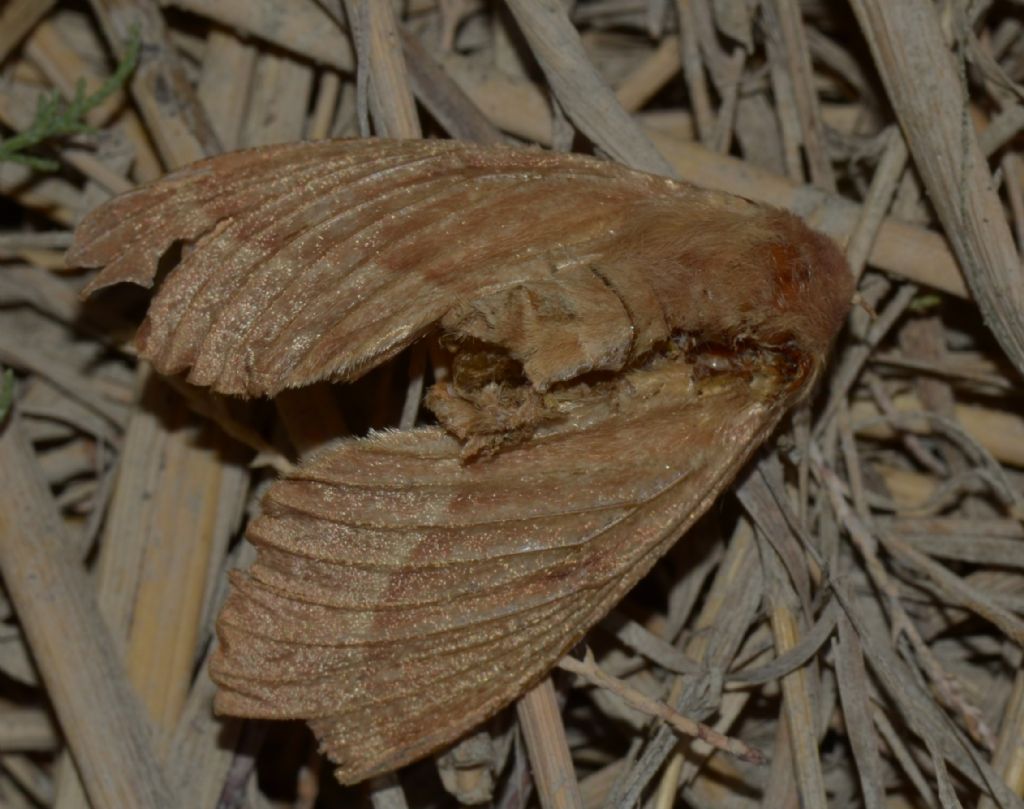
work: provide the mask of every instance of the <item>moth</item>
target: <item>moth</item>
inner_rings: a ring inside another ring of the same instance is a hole
[[[425,397],[437,425],[352,438],[327,449],[272,486],[246,533],[259,555],[251,569],[235,576],[218,622],[219,648],[211,666],[218,711],[234,716],[307,719],[342,782],[354,782],[404,765],[457,739],[533,685],[634,585],[720,494],[790,406],[810,391],[850,307],[853,280],[836,245],[785,212],[581,155],[440,140],[400,141],[366,139],[287,144],[232,153],[205,160],[112,200],[84,218],[66,259],[73,266],[102,267],[85,294],[118,282],[153,285],[160,257],[178,240],[194,246],[163,281],[137,334],[138,349],[158,370],[229,395],[266,396],[319,380],[352,381],[432,332],[451,352],[451,374]]]

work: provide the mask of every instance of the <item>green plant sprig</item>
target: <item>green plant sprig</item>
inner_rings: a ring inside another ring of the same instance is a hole
[[[70,103],[65,103],[57,90],[41,95],[34,120],[28,129],[0,142],[0,162],[7,161],[22,164],[39,171],[54,172],[60,167],[56,160],[25,153],[45,141],[96,131],[83,120],[86,115],[123,87],[138,62],[141,40],[138,30],[134,28],[125,46],[125,52],[116,69],[93,93],[86,95],[84,79],[78,79],[74,96]]]

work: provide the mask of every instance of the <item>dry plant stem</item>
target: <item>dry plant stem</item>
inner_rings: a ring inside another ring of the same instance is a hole
[[[0,759],[0,769],[15,782],[22,791],[37,805],[48,805],[52,803],[53,797],[53,787],[52,780],[35,761],[22,754],[5,754]]]
[[[717,571],[707,598],[693,627],[693,638],[686,644],[685,653],[692,659],[702,661],[709,669],[713,667],[726,668],[733,658],[760,602],[761,574],[752,531],[745,522],[735,534]],[[673,807],[680,785],[692,779],[713,750],[700,741],[683,746],[674,739],[655,764],[667,759],[659,781],[656,801],[658,807]],[[742,691],[724,694],[715,726],[722,733],[728,728],[745,705],[750,695]],[[671,686],[667,702],[678,710],[682,709],[678,702],[685,689],[685,680],[677,676]],[[645,782],[634,792],[637,797]]]
[[[615,91],[615,95],[623,109],[629,112],[635,112],[642,108],[668,82],[678,73],[680,66],[679,37],[675,35],[664,36],[652,54],[648,57],[620,82]]]
[[[731,58],[719,44],[720,32],[725,33],[725,19],[727,15],[726,4],[718,0],[692,0],[693,12],[705,65],[720,96],[724,96],[727,91],[726,85],[729,80],[730,67],[729,62]],[[746,42],[750,39],[746,33],[731,32],[726,34],[726,39],[731,41],[734,37],[738,41]]]
[[[606,798],[614,792],[616,783],[621,777],[624,770],[635,756],[634,750],[638,747],[639,738],[635,737],[634,741],[624,757],[615,760],[597,770],[584,775],[580,780],[580,789],[585,809],[600,809],[606,805]]]
[[[0,232],[0,257],[7,259],[12,258],[24,249],[64,249],[70,245],[72,234],[66,231],[46,231],[42,232]],[[27,267],[30,273],[37,273],[37,270]]]
[[[688,624],[706,583],[721,561],[724,550],[722,543],[714,542],[713,546],[696,565],[687,565],[688,575],[672,587],[668,596],[668,605],[667,624],[661,635],[665,638],[678,638],[684,627]],[[681,547],[673,551],[673,555],[682,551]]]
[[[170,790],[157,764],[148,729],[136,697],[118,661],[116,646],[92,596],[92,587],[77,560],[68,553],[71,543],[45,484],[40,477],[34,456],[15,418],[0,435],[0,519],[5,523],[0,533],[0,564],[7,590],[14,604],[90,797],[96,806],[163,809],[173,805]]]
[[[584,809],[554,688],[550,677],[545,677],[543,681],[528,692],[517,702],[517,713],[529,756],[534,779],[543,809]]]
[[[868,658],[875,673],[889,695],[898,705],[902,719],[920,739],[927,738],[942,751],[942,755],[979,788],[992,794],[1005,806],[1019,807],[1024,805],[1006,786],[976,751],[951,724],[933,700],[918,683],[918,676],[911,672],[893,649],[882,622],[837,591],[847,612],[869,650]],[[903,744],[898,738],[892,744],[898,746]],[[930,794],[926,786],[921,794]]]
[[[44,770],[42,766],[35,760],[23,754],[7,754],[0,758],[0,768],[17,783],[20,788],[38,805],[46,806],[52,803],[53,797],[53,783],[48,770]]]
[[[459,803],[472,805],[496,798],[495,769],[503,769],[503,759],[498,747],[506,742],[510,748],[522,739],[513,730],[495,738],[486,730],[480,730],[463,739],[444,753],[435,759],[438,773],[445,788]],[[511,787],[511,783],[506,781],[502,793]],[[513,755],[517,755],[516,751],[508,750]]]
[[[833,471],[825,465],[815,447],[812,462],[825,486],[831,503],[839,521],[847,528],[848,534],[865,561],[867,570],[876,587],[886,596],[894,636],[905,635],[913,648],[923,669],[946,705],[957,711],[974,737],[990,744],[991,733],[981,716],[980,710],[963,697],[963,688],[954,676],[945,671],[941,663],[925,642],[903,605],[898,589],[877,555],[878,540],[850,508],[842,492],[841,483]]]
[[[976,405],[958,405],[954,409],[954,417],[971,439],[1002,463],[1024,468],[1024,420],[1018,414]],[[851,419],[860,435],[882,440],[887,440],[897,436],[897,432],[885,421],[877,404],[872,401],[856,401],[851,408]],[[910,394],[900,394],[892,398],[892,403],[898,413],[908,415],[921,412],[924,408],[917,396]],[[920,426],[920,433],[925,435],[931,432],[931,426],[926,422]]]
[[[856,763],[865,809],[884,809],[886,802],[883,786],[883,768],[878,746],[878,740],[872,729],[871,720],[870,687],[859,637],[846,615],[840,614],[837,621],[838,637],[832,641],[836,659],[835,667],[844,719]]]
[[[765,764],[767,759],[764,753],[739,739],[726,736],[707,725],[693,720],[679,713],[663,702],[650,698],[621,680],[606,673],[597,664],[589,647],[582,661],[568,655],[560,661],[559,667],[578,675],[593,685],[611,691],[632,707],[649,715],[661,719],[681,734],[703,740],[713,748],[729,753],[753,764]]]
[[[973,466],[961,473],[962,482],[958,484],[956,480],[946,481],[943,485],[947,487],[961,485],[972,479],[990,492],[1011,515],[1019,515],[1024,507],[1016,490],[1010,482],[1004,469],[996,461],[994,457],[968,435],[953,419],[932,411],[924,410],[913,414],[880,417],[881,421],[890,423],[899,431],[921,431],[921,424],[930,423],[930,427],[935,433],[956,445]],[[879,464],[878,469],[887,468],[896,474],[911,475],[916,473]],[[886,402],[882,407],[889,407]],[[934,487],[928,486],[929,491]]]
[[[793,745],[790,740],[789,724],[780,712],[780,719],[775,723],[772,744],[773,755],[769,772],[761,791],[761,801],[763,806],[773,808],[799,806],[800,802],[793,757]],[[673,809],[666,806],[657,809]]]
[[[866,36],[919,171],[987,325],[1018,369],[1024,369],[1024,278],[1019,271],[1020,261],[1000,200],[992,184],[992,178],[967,113],[960,80],[940,28],[935,6],[926,0],[904,0],[896,4],[885,0],[853,0],[852,6]]]
[[[781,138],[782,160],[787,177],[794,183],[802,183],[806,181],[801,151],[800,124],[792,78],[788,69],[788,60],[780,22],[773,3],[767,3],[762,6],[765,35],[765,46],[768,62],[775,116],[778,121],[779,134]]]
[[[577,32],[569,20],[564,8],[558,0],[505,0],[539,62],[554,93],[568,116],[583,133],[618,161],[634,168],[668,176],[674,175],[672,169],[617,101],[614,94],[589,62]]]
[[[63,392],[106,420],[115,428],[123,423],[125,413],[123,401],[118,401],[111,395],[113,386],[106,384],[94,375],[88,375],[79,367],[59,356],[51,349],[39,350],[36,345],[26,344],[24,340],[0,334],[0,361],[12,367],[31,371],[38,374]]]
[[[1024,251],[1024,191],[1022,191],[1022,175],[1024,175],[1024,164],[1019,155],[1012,153],[1006,153],[1000,162],[1012,217],[1014,233],[1017,241],[1017,248],[1019,253]]]
[[[908,748],[902,735],[894,728],[887,715],[878,706],[872,706],[872,719],[882,739],[887,745],[890,751],[904,771],[920,797],[930,809],[937,809],[938,801],[928,781]]]
[[[952,573],[944,566],[895,536],[885,532],[879,532],[877,536],[882,545],[895,557],[921,571],[934,583],[945,598],[954,603],[969,609],[994,624],[1018,645],[1024,648],[1024,623],[1011,612],[999,606],[983,593],[972,587],[961,578]],[[990,746],[994,740],[986,739]]]
[[[845,46],[813,27],[807,27],[806,31],[809,50],[815,62],[829,68],[836,73],[842,76],[844,80],[853,86],[867,104],[877,106],[877,98],[872,82],[867,76],[863,65]]]
[[[799,120],[804,148],[806,152],[812,183],[833,193],[836,189],[835,177],[825,146],[824,131],[817,97],[814,87],[810,57],[798,0],[772,0],[777,16]]]
[[[495,804],[496,809],[525,809],[533,793],[533,784],[527,755],[523,749],[524,745],[521,734],[513,734],[511,752],[512,762],[505,787]]]
[[[964,561],[991,567],[997,566],[1024,567],[1024,560],[1019,553],[1020,542],[1024,537],[1021,524],[1016,520],[1009,519],[983,520],[976,519],[960,520],[950,518],[928,519],[916,519],[910,518],[887,521],[881,525],[886,530],[898,535],[905,541],[932,556]]]
[[[722,95],[722,101],[719,107],[715,130],[710,145],[715,152],[724,154],[729,152],[732,142],[736,115],[738,107],[741,81],[747,60],[747,54],[742,48],[737,46],[726,64],[727,70],[724,86],[721,91]]]
[[[373,777],[369,782],[370,798],[373,809],[408,809],[408,804],[401,784],[395,773]]]
[[[0,644],[0,665],[8,676],[17,681],[33,686],[37,686],[39,682],[38,672],[31,660],[29,649],[23,634],[19,631],[15,637]],[[3,612],[7,618],[14,615],[13,608],[8,600],[4,598]]]
[[[1017,670],[1009,698],[1003,712],[1003,718],[992,763],[1011,790],[1018,794],[1024,794],[1024,670]],[[995,809],[995,804],[989,796],[983,796],[977,809]],[[1015,651],[1019,661],[1019,650]]]
[[[329,136],[337,105],[340,98],[342,83],[340,75],[333,71],[324,70],[320,72],[315,104],[307,129],[307,138],[311,140],[319,140]]]
[[[676,0],[676,9],[681,33],[679,37],[679,52],[689,94],[690,106],[693,112],[696,130],[701,142],[708,146],[714,125],[714,114],[712,108],[701,56],[696,21],[693,9],[693,0]]]
[[[812,577],[816,581],[821,579],[820,563],[817,559],[814,549],[806,540],[802,549],[795,539],[803,522],[793,511],[786,498],[782,469],[777,459],[768,456],[746,478],[738,488],[737,495],[744,509],[759,528],[764,539],[769,542],[778,556],[797,595],[801,608],[807,616],[811,615],[811,589]]]
[[[7,752],[17,751],[21,752],[54,751],[61,743],[52,718],[47,712],[40,708],[4,708],[0,713],[0,751]]]
[[[553,141],[552,107],[549,96],[533,83],[524,79],[510,76],[493,67],[482,69],[476,61],[453,52],[442,59],[443,67],[476,107],[500,130],[550,148]],[[499,27],[497,33],[505,32],[504,27]]]
[[[810,809],[827,809],[827,801],[818,748],[815,703],[820,686],[812,664],[805,664],[782,677],[783,705],[801,805]],[[798,644],[800,637],[798,614],[800,609],[799,600],[773,548],[765,540],[761,542],[761,556],[765,571],[770,620],[777,653],[784,654]]]
[[[141,369],[142,407],[135,410],[127,429],[121,456],[119,474],[104,534],[98,582],[100,608],[112,630],[124,639],[128,672],[159,732],[160,749],[164,750],[185,703],[191,679],[204,602],[208,597],[208,571],[222,556],[235,525],[248,476],[244,468],[231,463],[230,451],[219,437],[209,437],[210,446],[198,446],[195,432],[184,427],[189,411],[166,384]],[[58,780],[58,808],[81,807],[74,784],[65,777]],[[192,775],[201,782],[201,772]]]
[[[426,371],[427,355],[427,347],[422,343],[413,347],[410,351],[409,358],[408,381],[399,422],[399,429],[406,430],[410,429],[415,425],[422,403]]]
[[[132,76],[131,92],[162,157],[169,168],[176,168],[221,150],[216,137],[196,97],[175,49],[169,39],[167,29],[155,0],[92,0],[92,6],[112,50],[120,58],[134,28],[141,39],[142,53],[146,54]]]
[[[903,444],[912,458],[932,473],[938,476],[945,476],[949,473],[946,465],[939,459],[935,457],[919,436],[907,432],[902,439]],[[873,399],[886,417],[895,422],[899,417],[890,397],[884,387],[881,379],[874,372],[868,371],[863,377],[872,395]],[[952,419],[954,415],[954,407],[950,406],[944,416]],[[929,410],[935,409],[929,406]]]
[[[859,278],[865,268],[902,176],[909,156],[901,132],[895,127],[890,129],[888,142],[876,170],[856,224],[849,237],[845,251],[848,263],[855,277]]]
[[[930,756],[938,788],[938,795],[941,805],[950,809],[963,809],[957,795],[944,760],[938,748],[930,738],[924,737],[924,742]]]
[[[505,139],[499,129],[495,127],[434,58],[415,35],[403,30],[402,39],[410,86],[421,103],[452,137],[482,143],[502,143]]]
[[[259,791],[257,778],[253,777],[256,770],[256,758],[268,732],[266,727],[247,722],[243,727],[241,737],[232,756],[229,768],[223,779],[222,787],[215,805],[220,809],[224,807],[251,807],[255,809],[271,809],[272,803]]]
[[[245,724],[243,720],[216,716],[211,709],[216,687],[209,675],[209,659],[218,643],[214,636],[197,670],[197,674],[168,746],[166,770],[171,781],[180,792],[182,806],[204,807],[216,805],[224,790],[240,744],[245,743],[244,734]],[[255,559],[256,551],[249,543],[242,543],[231,555],[228,567],[235,569],[247,566]],[[206,611],[212,614],[219,607],[218,603]]]
[[[247,33],[318,62],[349,73],[355,66],[354,52],[350,41],[336,21],[315,2],[307,0],[294,0],[288,3],[288,13],[282,14],[276,3],[245,0],[161,0],[162,5],[179,8],[221,23],[229,29]]]
[[[850,423],[848,401],[844,398],[839,400],[839,405],[836,415],[836,422],[838,430],[839,444],[846,469],[851,499],[858,516],[866,522],[870,520],[870,512],[866,497],[861,466],[854,435]]]
[[[0,769],[0,801],[4,802],[5,807],[8,806],[12,809],[34,809],[38,806],[17,783],[15,779]]]
[[[604,623],[620,642],[667,670],[682,674],[698,674],[702,668],[680,650],[640,624],[626,617],[614,609]],[[674,634],[663,631],[664,637],[674,637]]]
[[[146,405],[177,428],[167,432],[152,422],[158,417],[134,420],[125,441],[122,464],[109,518],[100,565],[101,604],[115,617],[111,624],[126,631],[128,671],[156,724],[166,734],[174,729],[187,696],[200,635],[200,619],[207,594],[208,568],[219,563],[236,522],[247,480],[246,469],[238,465],[231,448],[215,430],[195,431],[180,426],[188,410],[154,380],[160,391],[145,397]],[[176,620],[169,624],[165,616],[172,610]],[[147,456],[145,465],[137,462]]]
[[[451,52],[455,46],[455,39],[459,28],[465,16],[472,11],[473,0],[438,0],[438,13],[440,20],[440,52]]]
[[[56,0],[12,0],[0,8],[0,62],[6,59],[7,55],[11,52],[42,18],[46,16],[56,3]]]
[[[253,70],[253,90],[248,100],[241,137],[243,146],[257,146],[301,140],[304,135],[305,121],[314,79],[312,67],[285,54],[266,51],[259,54]]]
[[[987,127],[978,134],[979,146],[986,157],[990,158],[1018,134],[1024,127],[1024,105],[1014,104],[1003,109],[990,120]]]
[[[166,3],[208,17],[236,30],[248,33],[300,55],[345,72],[350,72],[355,65],[352,46],[340,25],[313,2],[297,2],[290,4],[287,16],[273,13],[271,4],[252,4],[239,0],[174,0]],[[400,31],[408,69],[408,80],[416,94],[430,111],[453,136],[484,143],[504,140],[498,131],[484,118],[468,98],[458,98],[458,87],[446,72],[437,68],[432,58],[414,36],[406,31]]]
[[[66,268],[63,261],[63,255],[61,251],[48,249],[33,249],[29,248],[20,251],[17,257],[25,261],[30,263],[39,269],[58,272],[62,271]]]
[[[0,193],[29,209],[39,212],[49,220],[64,226],[73,227],[83,209],[83,192],[69,182],[57,177],[49,177],[39,178],[29,167],[7,163],[0,174]]]
[[[123,175],[109,167],[90,152],[85,150],[68,147],[60,150],[63,160],[80,171],[99,186],[114,195],[126,192],[134,187],[134,183],[127,179]]]
[[[402,138],[420,137],[421,131],[411,91],[408,86],[401,42],[392,4],[386,3],[365,2],[361,0],[344,0],[349,20],[357,20],[361,41],[368,49],[367,58],[370,74],[370,106],[374,121],[376,134],[383,137]]]
[[[874,321],[870,323],[865,319],[859,321],[867,330],[862,342],[849,348],[843,357],[838,368],[834,371],[829,400],[823,413],[816,426],[816,434],[821,435],[833,419],[841,402],[845,401],[868,359],[877,346],[902,315],[917,294],[917,287],[912,284],[906,284],[901,287]]]
[[[168,747],[169,752],[166,761],[166,771],[180,798],[183,807],[214,807],[222,792],[242,733],[243,720],[216,717],[210,709],[217,688],[209,677],[207,662],[208,656],[200,663],[189,697]]]
[[[258,52],[254,45],[243,41],[231,32],[214,27],[209,34],[196,92],[199,101],[208,114],[211,125],[225,150],[240,148],[246,107],[250,96]]]

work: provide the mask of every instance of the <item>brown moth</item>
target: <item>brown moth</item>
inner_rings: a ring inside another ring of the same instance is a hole
[[[108,202],[84,219],[67,258],[72,265],[103,268],[87,291],[123,281],[152,285],[160,257],[176,239],[196,244],[159,288],[137,337],[140,352],[159,370],[226,393],[258,397],[323,379],[353,380],[434,329],[453,353],[451,376],[426,398],[440,426],[376,433],[331,447],[271,488],[246,535],[260,550],[252,569],[235,577],[218,623],[220,646],[212,665],[219,711],[236,716],[307,719],[346,783],[394,769],[453,741],[539,680],[635,583],[717,497],[790,406],[809,391],[847,314],[853,281],[836,246],[787,213],[583,156],[443,141],[356,140],[290,144],[228,154],[196,164]]]

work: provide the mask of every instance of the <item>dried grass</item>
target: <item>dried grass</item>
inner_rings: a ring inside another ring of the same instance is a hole
[[[0,805],[15,807],[319,807],[369,802],[379,809],[490,802],[502,808],[543,807],[880,807],[1024,807],[1024,529],[1021,525],[1024,440],[1019,373],[1024,367],[1022,128],[1024,121],[1024,14],[1019,4],[920,0],[754,0],[580,0],[570,12],[557,0],[410,0],[396,5],[336,0],[100,0],[90,3],[11,0],[0,6],[0,123],[7,135],[30,124],[40,93],[98,87],[135,29],[142,40],[142,60],[128,87],[88,113],[96,134],[47,145],[62,170],[46,177],[16,164],[0,164],[0,360],[17,371],[16,409],[0,438],[0,568],[5,584],[0,631]],[[860,282],[860,299],[816,403],[795,416],[728,497],[588,639],[595,658],[552,677],[508,712],[443,755],[352,791],[339,788],[302,726],[215,719],[209,709],[213,687],[203,666],[227,569],[247,563],[250,548],[236,539],[272,471],[351,430],[414,423],[434,363],[424,347],[352,387],[315,386],[261,405],[233,402],[157,378],[135,362],[126,340],[141,311],[139,296],[115,292],[86,307],[76,301],[84,276],[64,270],[61,255],[80,216],[112,194],[221,149],[372,132],[402,137],[436,136],[598,151],[624,163],[792,209],[843,244]],[[681,715],[732,738],[716,746],[675,734]],[[738,739],[768,754],[768,766],[720,750]]]

